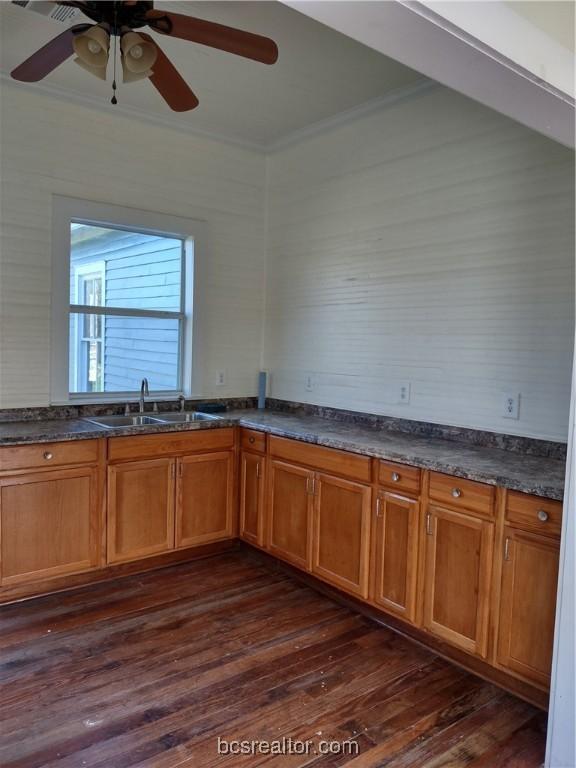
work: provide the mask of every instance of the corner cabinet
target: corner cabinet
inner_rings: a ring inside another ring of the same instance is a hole
[[[265,475],[265,460],[263,456],[242,450],[240,460],[240,537],[255,546],[262,547],[264,542],[264,507]]]

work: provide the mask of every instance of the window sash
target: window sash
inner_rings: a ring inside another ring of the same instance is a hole
[[[81,313],[114,316],[166,319],[178,321],[179,337],[179,353],[178,390],[151,390],[151,396],[172,398],[181,393],[190,397],[201,390],[203,382],[200,366],[193,363],[202,356],[203,339],[202,332],[206,307],[204,297],[198,287],[206,278],[205,260],[198,257],[206,250],[206,222],[198,219],[185,218],[169,214],[54,195],[53,203],[51,371],[50,378],[51,400],[52,404],[64,404],[68,402],[103,402],[121,399],[135,400],[138,394],[133,390],[106,392],[72,392],[68,380],[69,360],[70,320]],[[182,267],[180,311],[113,307],[96,307],[70,302],[70,224],[79,223],[178,239],[182,244]]]

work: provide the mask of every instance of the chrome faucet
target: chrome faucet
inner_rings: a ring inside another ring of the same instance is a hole
[[[179,405],[179,409],[182,414],[185,410],[185,398],[182,394],[178,397]]]
[[[145,398],[149,396],[149,386],[147,378],[143,378],[141,384],[139,404],[139,412],[144,414]]]

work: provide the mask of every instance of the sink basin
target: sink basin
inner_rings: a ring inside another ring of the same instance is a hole
[[[163,422],[168,423],[184,423],[209,420],[217,420],[219,417],[215,415],[201,413],[199,412],[193,411],[191,412],[177,412],[158,414],[158,419]]]
[[[156,425],[163,423],[163,419],[138,414],[136,415],[123,415],[86,418],[83,420],[105,428],[111,428]]]

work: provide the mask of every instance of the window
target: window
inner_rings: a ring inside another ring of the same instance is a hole
[[[150,214],[137,215],[132,210],[58,198],[55,208],[55,249],[53,311],[53,361],[57,364],[52,376],[53,386],[52,401],[107,399],[117,395],[137,395],[144,377],[148,378],[150,391],[167,396],[190,392],[192,273],[194,235],[173,230],[174,218]]]

